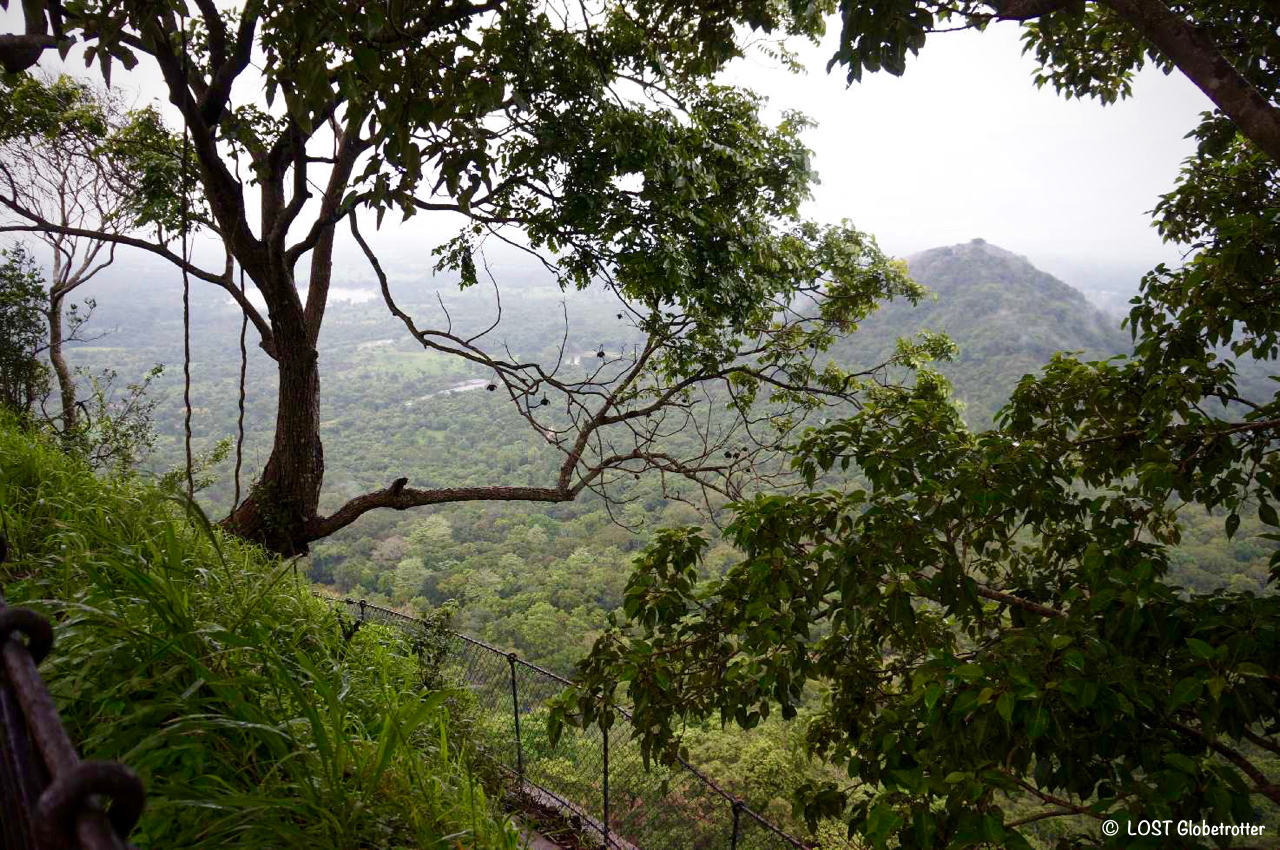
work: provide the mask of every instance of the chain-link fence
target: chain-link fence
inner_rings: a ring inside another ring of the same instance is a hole
[[[465,688],[474,696],[477,717],[474,730],[478,745],[509,775],[514,788],[533,806],[556,813],[574,826],[579,837],[603,847],[621,850],[793,850],[809,846],[776,827],[687,763],[645,770],[639,748],[619,726],[605,733],[595,726],[585,729],[565,728],[553,747],[547,728],[549,699],[573,683],[566,679],[470,637],[443,630],[436,637],[442,682]],[[356,622],[374,622],[398,627],[415,636],[425,635],[430,627],[423,621],[359,600],[329,599]]]
[[[81,761],[60,719],[54,703],[37,669],[53,643],[53,630],[48,620],[31,609],[8,607],[0,595],[0,847],[4,850],[36,850],[46,848],[83,848],[87,850],[120,850],[143,810],[145,792],[134,772],[116,762]],[[0,535],[0,562],[4,562],[8,545]],[[99,796],[112,804],[106,812],[98,804]]]

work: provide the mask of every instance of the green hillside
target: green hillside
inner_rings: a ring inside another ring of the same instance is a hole
[[[344,639],[332,609],[313,595],[293,567],[185,517],[181,500],[151,485],[96,478],[84,464],[0,417],[0,512],[12,559],[0,566],[0,585],[9,604],[34,607],[55,621],[55,645],[40,668],[69,732],[86,759],[120,760],[137,771],[148,790],[147,808],[131,840],[137,847],[396,848],[516,847],[512,825],[487,800],[465,752],[465,700],[459,692],[424,690],[422,663],[405,638],[373,626]]]
[[[1130,351],[1129,336],[1119,328],[1119,320],[1098,310],[1078,291],[1032,265],[1026,258],[976,238],[968,243],[931,249],[906,258],[913,276],[937,296],[914,307],[905,302],[889,302],[832,350],[840,363],[863,368],[885,360],[897,339],[925,330],[946,332],[959,347],[958,358],[941,369],[954,383],[957,397],[966,404],[966,419],[972,428],[986,428],[1021,376],[1040,369],[1056,351],[1082,351],[1082,359],[1099,359]]]

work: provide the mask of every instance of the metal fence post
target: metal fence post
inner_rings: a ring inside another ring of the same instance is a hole
[[[517,687],[516,668],[517,655],[513,652],[507,655],[511,674],[511,688],[517,761],[517,773],[520,784],[519,793],[524,794],[524,776],[521,735],[520,728],[520,714]]]
[[[530,707],[542,705],[536,696],[539,684],[555,682],[562,687],[574,687],[568,679],[518,658],[516,653],[508,652],[457,632],[449,631],[453,637],[492,656],[507,658],[510,667],[514,730],[517,750],[517,772],[522,792],[529,791],[571,817],[586,819],[580,826],[585,830],[594,829],[604,840],[607,850],[633,846],[632,841],[647,841],[640,831],[652,827],[655,821],[642,815],[642,822],[634,821],[636,805],[645,806],[651,814],[656,808],[639,797],[634,789],[624,787],[624,837],[613,839],[611,820],[609,730],[601,726],[603,817],[599,822],[589,813],[591,803],[585,798],[570,799],[566,788],[554,783],[554,778],[539,774],[538,779],[549,784],[544,786],[526,777],[524,772],[522,733],[520,727],[520,700],[516,671],[517,664],[524,666],[536,687],[525,696],[536,700]],[[747,804],[721,788],[685,760],[677,759],[680,766],[701,785],[731,804],[732,818],[731,850],[756,843],[756,839],[744,837],[742,815],[746,815],[755,825],[747,824],[750,829],[766,833],[765,839],[794,850],[806,850],[806,845],[751,810]],[[388,625],[404,628],[423,621],[369,603],[344,597],[330,602],[359,608],[361,621],[372,611],[378,622],[386,621]],[[689,802],[678,799],[670,792],[662,797],[669,808],[702,819]],[[624,736],[624,749],[619,753],[624,762],[624,773],[635,767],[637,754]],[[500,683],[485,676],[484,681],[471,684],[484,687],[500,703],[500,697],[490,688],[500,688]],[[630,714],[621,708],[610,712],[609,724],[618,716],[630,720]],[[470,683],[469,673],[461,674]],[[0,792],[6,787],[0,780]],[[7,824],[0,820],[0,829]],[[583,728],[584,738],[589,731]]]
[[[610,806],[609,783],[609,731],[607,726],[602,728],[603,750],[603,833],[605,848],[608,849],[610,845],[609,834]]]

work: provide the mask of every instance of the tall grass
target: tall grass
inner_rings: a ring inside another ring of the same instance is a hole
[[[147,811],[132,839],[140,847],[452,848],[517,846],[516,832],[483,794],[448,712],[467,700],[446,690],[424,691],[415,655],[396,631],[370,626],[344,642],[333,613],[285,563],[221,534],[173,495],[136,481],[99,480],[82,464],[0,418],[0,516],[13,553],[0,572],[8,601],[41,609],[56,620],[57,642],[41,670],[85,758],[121,760],[139,772],[149,791]]]

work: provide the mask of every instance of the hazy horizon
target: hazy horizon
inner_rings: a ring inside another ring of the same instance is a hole
[[[826,72],[836,26],[820,46],[793,41],[791,46],[809,70],[801,77],[782,69],[753,48],[722,75],[722,81],[748,87],[769,98],[765,116],[776,121],[784,109],[804,112],[818,124],[803,135],[821,181],[802,213],[830,224],[845,219],[875,237],[885,252],[898,256],[979,238],[1028,257],[1035,266],[1090,294],[1104,288],[1132,293],[1146,269],[1179,259],[1177,247],[1162,244],[1146,214],[1173,185],[1181,160],[1193,150],[1185,136],[1209,101],[1179,74],[1166,76],[1151,67],[1136,75],[1133,99],[1105,108],[1092,101],[1067,100],[1033,84],[1034,60],[1021,54],[1018,26],[1001,24],[983,32],[934,34],[900,79],[885,73],[865,74],[862,82],[846,88],[843,69]],[[433,263],[428,249],[454,234],[461,219],[453,214],[421,215],[401,224],[390,215],[377,233],[369,216],[365,230],[393,280],[421,280]],[[339,233],[334,260],[335,285],[371,285],[374,277],[345,229]],[[116,81],[138,105],[153,100],[174,119],[155,74],[117,69]],[[163,274],[172,267],[136,252],[121,251],[110,277]],[[489,258],[497,267],[522,278],[538,272],[526,256],[490,242]],[[74,49],[65,64],[49,52],[39,67],[86,75]],[[202,252],[212,267],[221,268],[221,251],[206,243]],[[3,13],[6,27],[17,25],[22,14],[16,6]],[[442,276],[441,290],[454,284]]]

